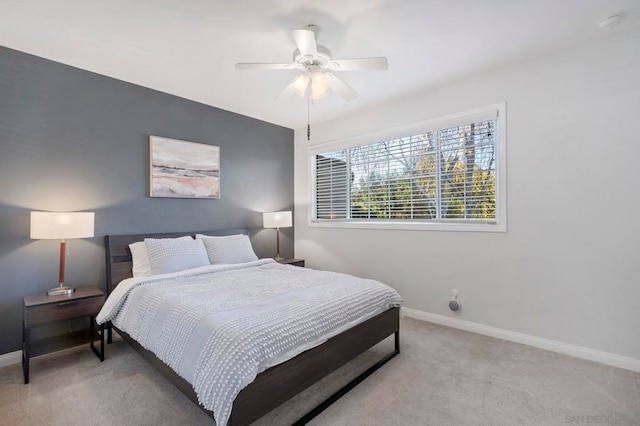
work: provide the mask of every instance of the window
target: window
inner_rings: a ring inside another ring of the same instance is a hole
[[[375,142],[362,144],[361,140],[342,142],[340,149],[321,150],[312,156],[313,199],[312,224],[326,225],[399,227],[471,230],[505,230],[504,207],[501,203],[499,177],[503,159],[501,149],[502,128],[500,107],[493,107],[484,111],[465,114],[449,119],[421,123],[393,131],[404,136],[388,138]]]

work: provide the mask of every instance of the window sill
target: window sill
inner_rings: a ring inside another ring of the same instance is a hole
[[[361,221],[315,221],[311,220],[307,223],[309,227],[325,228],[370,229],[393,230],[430,231],[480,232],[507,232],[507,228],[506,223],[498,223],[494,224],[484,223],[448,223],[426,222],[409,222]]]

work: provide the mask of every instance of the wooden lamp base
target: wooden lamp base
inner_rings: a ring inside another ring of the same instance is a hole
[[[66,244],[65,240],[62,240],[60,244],[60,252],[59,275],[59,286],[51,289],[47,291],[47,295],[51,296],[64,295],[69,295],[75,292],[75,288],[71,287],[64,286],[65,270]]]

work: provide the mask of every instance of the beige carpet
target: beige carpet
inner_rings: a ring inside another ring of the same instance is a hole
[[[314,420],[312,425],[551,425],[584,424],[640,425],[640,374],[521,345],[410,319],[402,319],[401,353]],[[124,341],[116,340],[107,350],[105,363],[100,363],[87,347],[76,348],[32,360],[31,384],[23,386],[21,368],[17,365],[0,369],[0,425],[212,425],[212,421],[150,366]],[[346,366],[259,420],[256,425],[286,425],[292,422],[374,361],[377,355],[392,348],[392,342],[388,341]]]

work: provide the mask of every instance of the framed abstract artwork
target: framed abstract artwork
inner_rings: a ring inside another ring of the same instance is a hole
[[[188,198],[203,198],[220,199],[220,150],[219,146],[173,139],[155,136],[150,136],[150,197]]]

